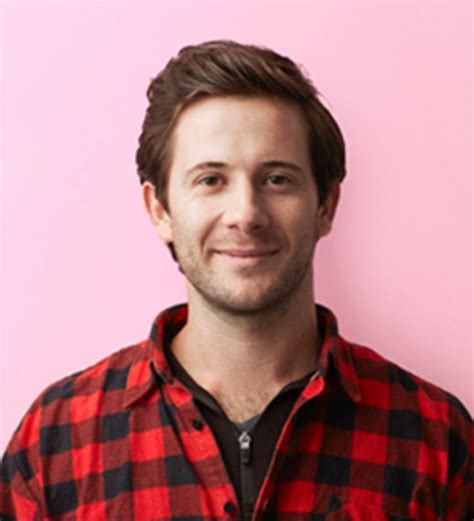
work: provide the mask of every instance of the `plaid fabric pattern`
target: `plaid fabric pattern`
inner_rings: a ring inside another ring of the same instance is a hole
[[[154,322],[149,339],[117,352],[92,367],[52,385],[39,396],[25,416],[10,443],[1,463],[0,520],[185,521],[239,519],[239,507],[212,432],[203,420],[188,391],[172,376],[163,351],[163,342],[186,322],[187,306],[177,306],[161,313]],[[256,505],[254,520],[371,521],[451,521],[472,520],[473,482],[472,419],[458,399],[382,358],[371,349],[349,343],[339,336],[335,317],[326,307],[316,306],[324,331],[319,370],[302,391],[281,433]]]

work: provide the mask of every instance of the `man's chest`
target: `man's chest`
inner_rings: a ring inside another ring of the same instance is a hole
[[[121,418],[121,423],[109,423],[107,439],[104,439],[104,424],[96,426],[97,432],[72,432],[76,447],[73,451],[43,459],[42,471],[46,508],[54,519],[89,519],[100,520],[135,519],[141,521],[191,519],[233,519],[238,518],[240,506],[215,435],[191,400],[177,405],[177,401],[163,397],[134,409]],[[283,427],[277,446],[272,448],[271,462],[259,492],[254,519],[335,519],[360,519],[356,517],[335,517],[338,512],[371,510],[407,520],[415,513],[427,521],[441,518],[445,491],[443,480],[446,458],[440,448],[432,448],[414,438],[413,426],[403,424],[411,419],[400,414],[398,427],[391,427],[386,415],[369,410],[358,409],[348,400],[335,397],[304,404]],[[58,456],[62,462],[62,470],[57,463]]]
[[[248,390],[244,393],[242,390],[233,392],[215,394],[214,398],[230,422],[237,423],[242,423],[263,412],[264,410],[275,397],[278,393],[278,391],[273,392],[263,389],[259,390]]]

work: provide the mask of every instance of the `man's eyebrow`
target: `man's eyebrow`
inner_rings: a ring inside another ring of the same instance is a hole
[[[302,167],[294,163],[285,161],[277,160],[269,160],[271,161],[266,161],[262,163],[262,167],[267,169],[274,168],[281,168],[294,171],[298,173],[303,173],[304,171]]]
[[[211,161],[206,161],[208,162],[202,162],[195,165],[186,171],[186,176],[195,173],[209,169],[219,169],[228,167],[227,163]]]
[[[279,160],[271,160],[262,162],[259,168],[264,169],[281,168],[291,170],[298,173],[303,173],[303,168],[295,163]],[[193,173],[195,173],[209,169],[218,169],[227,168],[229,165],[223,162],[211,161],[202,162],[195,165],[186,171],[187,176]]]

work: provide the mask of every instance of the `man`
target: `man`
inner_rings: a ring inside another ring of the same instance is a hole
[[[339,335],[334,313],[314,302],[312,263],[315,245],[331,229],[345,172],[344,142],[337,124],[319,100],[316,89],[293,62],[269,50],[230,42],[211,42],[183,49],[150,84],[148,107],[137,156],[145,207],[161,239],[168,245],[187,281],[188,303],[165,310],[155,320],[149,338],[49,387],[34,403],[10,443],[2,463],[1,520],[209,520],[213,519],[274,520],[471,520],[473,467],[470,415],[453,396],[392,364],[370,349],[347,342]]]

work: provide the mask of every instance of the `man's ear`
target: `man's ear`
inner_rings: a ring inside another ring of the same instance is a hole
[[[171,218],[168,212],[156,196],[154,185],[147,180],[143,185],[142,189],[143,191],[143,197],[145,208],[158,234],[163,241],[170,244],[173,240],[173,237],[171,223]]]
[[[324,202],[319,207],[317,213],[317,218],[319,237],[322,237],[328,234],[331,230],[340,195],[340,183],[337,181],[331,181],[328,194]]]

